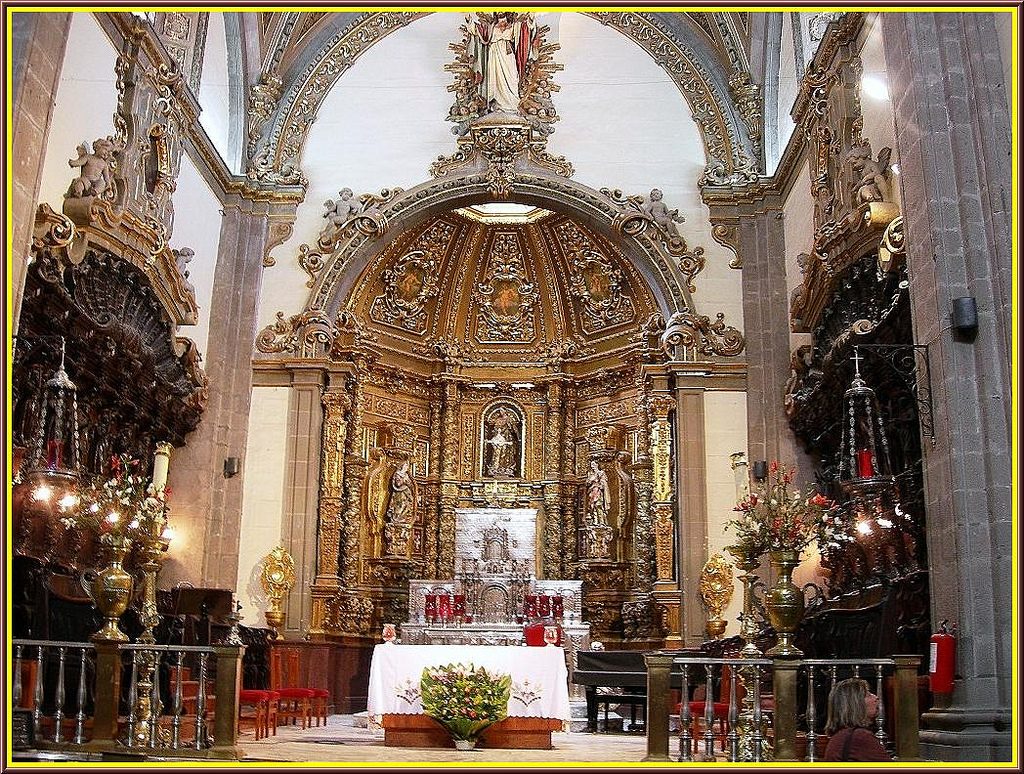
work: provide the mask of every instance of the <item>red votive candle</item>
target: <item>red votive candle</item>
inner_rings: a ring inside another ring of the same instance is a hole
[[[874,473],[873,466],[873,455],[871,451],[867,449],[857,450],[858,472],[859,478],[868,478],[873,477]]]

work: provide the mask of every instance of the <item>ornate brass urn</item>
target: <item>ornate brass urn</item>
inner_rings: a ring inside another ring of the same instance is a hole
[[[803,655],[802,651],[795,647],[792,643],[796,630],[804,614],[805,606],[803,591],[792,582],[792,572],[800,564],[801,550],[781,550],[769,552],[770,563],[776,574],[777,580],[765,595],[765,603],[771,624],[778,634],[779,641],[775,646],[768,650],[766,655],[787,658],[795,658]]]
[[[133,577],[122,568],[124,560],[131,546],[130,540],[120,535],[106,534],[101,537],[101,543],[107,547],[109,564],[101,570],[88,583],[83,577],[83,586],[104,618],[104,623],[101,629],[92,636],[92,640],[128,641],[128,636],[119,629],[119,619],[126,610],[131,599],[133,587]]]

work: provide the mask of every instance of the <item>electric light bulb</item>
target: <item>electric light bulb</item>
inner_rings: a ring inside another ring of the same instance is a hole
[[[175,532],[174,528],[169,525],[164,528],[162,532],[161,537],[163,541],[168,543],[172,542],[175,537]]]
[[[866,521],[859,521],[856,526],[856,529],[859,534],[866,535],[871,534],[872,531],[870,523]]]
[[[74,492],[68,492],[58,501],[58,505],[63,509],[70,509],[76,507],[79,503],[79,498]]]
[[[97,513],[100,509],[100,507],[98,503],[92,503],[89,507],[89,511],[94,514]]]
[[[49,501],[54,491],[46,484],[41,484],[33,490],[32,495],[34,500],[42,502]]]
[[[115,512],[112,512],[107,515],[106,520],[110,525],[115,525],[119,522],[120,518],[119,514]]]

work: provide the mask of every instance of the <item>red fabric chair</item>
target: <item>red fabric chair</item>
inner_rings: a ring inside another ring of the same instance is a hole
[[[280,704],[277,715],[279,719],[286,722],[291,719],[293,725],[300,718],[304,730],[312,724],[312,708],[316,693],[314,689],[295,685],[298,679],[298,650],[272,647],[271,652],[271,689],[279,694]]]
[[[256,740],[269,736],[270,720],[272,714],[276,725],[276,709],[272,712],[271,704],[274,700],[271,695],[271,691],[251,689],[244,689],[239,691],[239,725],[248,717],[242,713],[245,707],[253,706],[253,722]]]
[[[729,709],[729,697],[731,670],[729,666],[723,665],[720,682],[718,699],[711,702],[712,714],[712,722],[717,728],[715,736],[724,751],[726,742],[726,725]],[[689,702],[689,708],[691,724],[691,736],[696,745],[703,737],[700,724],[706,719],[707,703],[704,695],[705,685],[700,684],[695,692],[695,699]],[[741,702],[746,690],[741,683],[737,683],[737,703]],[[674,709],[674,714],[680,715],[683,707],[679,702]]]

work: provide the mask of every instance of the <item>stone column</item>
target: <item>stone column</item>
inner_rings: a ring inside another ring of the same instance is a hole
[[[911,203],[904,212],[914,342],[929,345],[935,428],[934,443],[923,442],[928,551],[933,625],[947,618],[959,625],[957,681],[951,704],[924,714],[920,753],[926,759],[994,761],[1011,759],[1012,606],[1011,395],[1011,130],[994,16],[988,13],[880,14],[893,104],[903,201]],[[965,295],[977,299],[979,323],[974,339],[958,336],[950,327],[951,300]]]
[[[188,580],[215,588],[234,588],[237,578],[244,471],[252,386],[252,360],[268,221],[264,206],[237,198],[224,205],[209,321],[209,344],[204,363],[209,382],[209,400],[201,422],[184,447],[176,451],[174,470],[175,489],[174,519],[189,513],[194,521],[190,531],[193,536],[203,535],[203,544],[190,547],[187,554],[195,558]],[[224,459],[230,456],[242,458],[242,476],[224,477]]]
[[[71,20],[71,13],[12,13],[11,24],[13,106],[12,111],[12,154],[11,158],[12,194],[10,203],[12,219],[12,253],[8,258],[11,267],[12,315],[12,331],[17,333],[28,258],[30,253],[34,216],[40,189],[42,169]]]
[[[775,459],[795,464],[804,478],[812,478],[812,470],[789,428],[783,401],[786,383],[790,374],[790,301],[787,289],[783,213],[780,204],[772,199],[739,205],[737,253],[742,259],[742,289],[744,324],[745,331],[757,333],[746,337],[748,450],[750,461]]]
[[[682,376],[676,374],[676,423],[675,428],[677,497],[680,601],[684,611],[681,618],[683,646],[696,645],[705,639],[704,622],[706,616],[701,604],[698,589],[700,573],[707,558],[707,500],[705,414],[704,390],[686,385]]]
[[[318,369],[304,368],[293,372],[289,400],[288,435],[286,443],[286,464],[281,531],[281,542],[295,561],[296,580],[288,594],[285,610],[284,634],[298,638],[304,635],[306,627],[313,623],[310,589],[314,568],[318,567],[317,556],[317,529],[318,481],[320,468],[321,430],[323,412],[321,405],[322,372]]]

